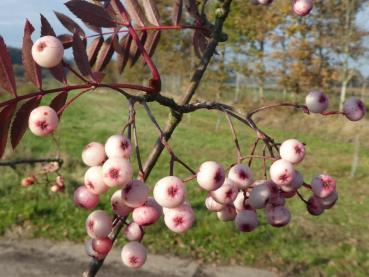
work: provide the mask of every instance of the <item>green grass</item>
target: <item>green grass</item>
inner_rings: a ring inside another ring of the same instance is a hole
[[[206,211],[203,206],[205,195],[194,182],[188,184],[190,200],[196,212],[197,220],[194,228],[184,235],[173,234],[161,223],[147,228],[144,242],[149,248],[151,253],[167,253],[194,258],[202,262],[224,264],[242,264],[260,267],[300,276],[369,276],[369,240],[368,223],[369,213],[368,188],[369,148],[363,146],[360,153],[360,162],[356,177],[352,179],[349,175],[354,146],[348,143],[345,137],[328,137],[305,128],[293,129],[282,121],[270,128],[262,127],[279,141],[295,136],[307,144],[308,154],[305,162],[299,167],[308,181],[314,175],[321,172],[329,173],[337,178],[340,198],[337,206],[318,217],[308,215],[302,202],[297,199],[289,200],[287,205],[292,210],[293,220],[286,228],[278,229],[266,225],[264,216],[260,211],[259,216],[261,223],[255,232],[248,234],[242,234],[236,231],[232,223],[223,223],[216,220],[216,215]],[[33,237],[45,237],[58,240],[82,241],[86,238],[84,222],[88,212],[74,207],[71,199],[74,189],[82,183],[85,168],[81,162],[80,155],[83,146],[91,141],[104,141],[110,135],[118,132],[125,123],[127,115],[127,104],[117,96],[100,93],[84,97],[76,102],[64,115],[57,135],[60,139],[65,166],[62,171],[67,181],[66,194],[52,194],[43,183],[24,189],[19,185],[21,178],[37,169],[29,167],[18,167],[16,171],[9,168],[0,168],[0,234],[13,233],[20,229],[23,235]],[[199,111],[193,114],[185,116],[181,126],[177,129],[170,143],[177,155],[187,162],[191,167],[196,168],[205,160],[215,160],[227,165],[231,164],[234,160],[235,153],[230,132],[223,117],[219,118],[220,122],[219,129],[215,131],[218,114],[206,111]],[[50,138],[36,138],[28,133],[14,154],[8,150],[6,158],[47,157],[54,155],[55,151]],[[143,110],[137,109],[137,124],[143,158],[147,156],[156,139],[157,133]],[[169,173],[168,155],[164,152],[147,183],[152,187],[156,180]],[[246,127],[236,124],[243,149],[253,144],[254,134]],[[156,105],[151,105],[153,112],[163,127],[168,111]],[[98,208],[109,210],[109,199],[113,191],[102,197]],[[182,178],[189,176],[187,172],[177,165],[174,173]],[[262,178],[261,170],[255,170],[258,178]],[[260,168],[261,164],[256,161],[255,168]],[[123,240],[120,236],[119,245],[123,245]],[[303,120],[302,116],[295,120]]]

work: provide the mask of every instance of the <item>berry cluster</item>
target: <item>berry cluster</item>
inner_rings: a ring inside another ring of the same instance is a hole
[[[307,16],[311,11],[313,7],[313,0],[293,0],[292,3],[292,9],[295,14],[299,16]],[[273,0],[251,0],[252,4],[257,5],[269,5],[273,3],[275,1]]]

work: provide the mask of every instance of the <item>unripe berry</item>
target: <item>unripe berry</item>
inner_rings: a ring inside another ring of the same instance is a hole
[[[144,231],[142,227],[136,223],[134,222],[133,222],[126,226],[126,227],[124,230],[124,234],[127,240],[132,241],[140,241],[142,238],[144,234]]]
[[[180,206],[172,209],[168,209],[164,214],[164,221],[167,227],[172,231],[176,233],[183,233],[190,229],[195,221],[195,216],[193,211],[192,208],[185,204],[184,204]]]
[[[206,207],[209,211],[214,212],[218,212],[222,210],[225,206],[224,205],[217,202],[209,195],[206,197],[205,204]]]
[[[185,187],[181,179],[174,176],[167,176],[158,181],[155,186],[153,192],[154,199],[158,202],[157,203],[163,207],[169,208],[173,208],[181,205],[184,201],[186,196],[186,192]]]
[[[258,223],[257,215],[255,211],[249,210],[243,210],[238,213],[235,219],[235,224],[236,228],[242,232],[250,232],[254,230],[257,227]]]
[[[86,224],[86,230],[88,235],[92,238],[104,238],[108,237],[108,236],[112,230],[112,219],[105,211],[99,210],[97,210],[93,212],[87,217]]]
[[[218,190],[212,191],[210,192],[210,196],[216,201],[221,204],[225,204],[224,205],[232,203],[236,198],[238,193],[238,188],[236,184],[231,180],[227,178],[226,178],[222,186],[217,189]]]
[[[110,158],[115,158],[113,157],[129,159],[132,153],[132,146],[130,140],[126,137],[122,135],[114,135],[110,137],[109,137],[105,144],[105,149],[106,155]]]
[[[271,165],[270,170],[270,175],[271,179],[276,185],[281,186],[287,185],[291,183],[295,176],[295,171],[292,164],[285,160],[281,159],[276,161]]]
[[[146,248],[140,243],[135,241],[131,241],[133,242],[128,242],[123,248],[121,252],[121,257],[123,262],[127,267],[134,268],[139,268],[143,266],[146,260],[147,252]]]
[[[64,48],[60,40],[53,36],[43,36],[36,41],[32,47],[32,56],[35,62],[42,67],[48,68],[52,68],[58,65],[62,61],[64,54]]]
[[[281,159],[285,160],[293,164],[297,164],[301,162],[304,158],[305,154],[305,148],[303,144],[299,141],[295,139],[290,139],[285,141],[281,144],[280,151],[279,150]]]
[[[56,193],[65,191],[64,190],[64,189],[55,184],[50,187],[51,192]]]
[[[57,127],[59,121],[58,116],[54,109],[48,106],[40,106],[36,108],[30,113],[29,120],[29,128],[32,133],[37,136],[47,136],[54,132],[54,131]]]
[[[109,188],[104,182],[103,174],[102,170],[102,166],[96,166],[89,168],[86,172],[84,178],[84,185],[93,193],[98,194],[102,194],[107,192]]]
[[[103,164],[106,159],[106,157],[104,147],[105,146],[100,143],[96,142],[92,142],[87,145],[84,148],[82,152],[82,161],[88,166],[98,166]]]
[[[105,238],[97,239],[93,239],[92,242],[92,246],[95,251],[101,255],[107,255],[110,251],[112,247],[113,243],[111,239],[107,237]]]
[[[270,184],[269,186],[270,181],[263,181],[263,183],[260,183],[253,188],[250,194],[249,201],[248,201],[251,207],[255,209],[260,209],[265,207],[267,203],[271,196],[271,191]]]
[[[308,201],[307,204],[307,209],[310,214],[316,216],[321,215],[324,211],[324,207],[322,204],[321,199],[315,196],[311,196]]]
[[[130,214],[133,210],[133,208],[127,206],[122,196],[122,190],[118,190],[112,195],[111,199],[111,203],[112,209],[115,214],[119,216],[124,217]]]
[[[313,178],[311,184],[312,190],[315,196],[316,196],[320,198],[325,198],[327,197],[335,191],[336,187],[336,181],[331,176],[322,174]]]
[[[36,183],[34,182],[37,182],[37,177],[33,175],[31,176],[29,176],[23,179],[22,178],[21,184],[23,187],[27,187],[32,185]]]
[[[362,119],[365,116],[366,112],[366,108],[364,103],[359,99],[352,97],[351,97],[344,102],[343,108],[343,112],[348,119],[352,121],[358,121]]]
[[[219,164],[215,162],[211,161],[207,161],[207,162],[202,163],[197,174],[197,181],[200,187],[206,190],[211,191],[218,189],[223,183],[225,178],[225,175],[223,167]]]
[[[235,207],[232,205],[226,205],[225,208],[218,212],[217,211],[217,216],[219,220],[224,221],[233,221],[237,215]]]
[[[312,91],[306,96],[305,103],[310,113],[321,113],[325,111],[328,107],[329,104],[327,96],[322,92],[320,91]]]
[[[235,182],[240,189],[244,189],[248,187],[253,183],[253,174],[250,168],[249,167],[242,164],[235,164],[230,170],[228,174],[228,178]]]
[[[300,16],[304,16],[308,15],[311,11],[313,7],[313,0],[295,0],[293,4],[293,10],[295,13],[296,14]]]
[[[289,223],[291,218],[291,214],[289,210],[286,207],[282,206],[278,206],[268,209],[265,210],[268,223],[272,225],[274,227],[281,227],[285,226]]]
[[[110,187],[114,187],[118,186],[122,187],[126,185],[132,179],[133,171],[130,163],[128,160],[121,158],[109,158],[104,164],[102,169],[103,173],[103,179],[105,184]]]
[[[133,210],[132,217],[133,221],[142,226],[151,225],[157,222],[159,219],[161,215],[154,207],[148,206],[140,206],[142,207],[138,207]]]
[[[337,201],[338,199],[338,193],[335,191],[328,196],[329,197],[323,198],[321,200],[321,202],[324,208],[325,209],[329,209],[333,207]]]
[[[127,185],[123,187],[122,192],[122,197],[124,201],[125,204],[130,207],[135,208],[142,206],[146,201],[148,197],[149,192],[149,188],[145,185],[145,183],[139,180],[131,180]]]
[[[98,205],[99,201],[99,196],[91,192],[84,186],[81,186],[77,188],[74,193],[74,203],[78,206],[82,208],[89,209],[93,209]]]

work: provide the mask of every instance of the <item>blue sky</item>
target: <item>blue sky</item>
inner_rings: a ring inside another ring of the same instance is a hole
[[[0,33],[5,39],[7,45],[19,47],[22,42],[23,30],[25,19],[28,18],[36,28],[36,32],[39,32],[39,17],[40,13],[47,17],[58,34],[65,33],[65,30],[56,19],[53,13],[54,10],[70,15],[69,11],[65,8],[64,3],[67,1],[59,0],[0,0]],[[367,8],[358,15],[358,24],[369,30],[369,4]],[[368,57],[362,59],[359,63],[363,73],[367,76],[369,76],[369,62]],[[367,46],[369,43],[369,38],[367,41]],[[282,0],[285,1],[289,0]]]

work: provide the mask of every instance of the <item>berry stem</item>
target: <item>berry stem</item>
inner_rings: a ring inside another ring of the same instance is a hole
[[[228,112],[224,110],[224,112],[226,116],[229,126],[231,130],[233,139],[236,149],[236,163],[240,163],[241,162],[241,158],[242,156],[240,147],[236,132],[232,121]]]

